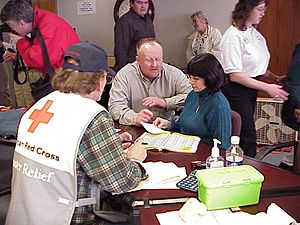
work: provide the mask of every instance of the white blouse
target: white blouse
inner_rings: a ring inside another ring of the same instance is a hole
[[[224,69],[225,73],[239,72],[247,74],[251,77],[256,77],[265,73],[267,69],[269,63],[270,55],[265,39],[260,32],[253,27],[249,28],[245,31],[242,31],[235,27],[231,25],[224,34],[221,41],[221,54],[220,61]]]

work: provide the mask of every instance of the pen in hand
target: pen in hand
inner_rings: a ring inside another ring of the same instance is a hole
[[[130,146],[134,143],[131,141],[125,141],[127,142],[123,142],[122,145],[123,150],[128,149],[130,147],[132,147]]]

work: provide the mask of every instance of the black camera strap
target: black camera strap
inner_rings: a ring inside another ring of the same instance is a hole
[[[20,53],[17,53],[16,60],[14,68],[14,74],[13,72],[14,81],[19,85],[21,85],[27,82],[28,78],[28,72],[26,67],[22,58],[19,54]],[[24,73],[25,77],[23,81],[20,81],[19,76],[19,71],[24,71]]]
[[[14,71],[14,79],[17,84],[21,85],[27,82],[28,78],[28,72],[23,60],[21,56],[17,52],[17,57],[15,66]],[[32,31],[33,35],[37,35],[37,37],[40,43],[42,49],[43,55],[44,60],[47,68],[48,75],[51,77],[53,76],[54,72],[51,66],[48,53],[46,47],[44,40],[41,34],[39,28],[38,30],[37,28]],[[18,75],[19,71],[24,71],[25,75],[25,77],[23,81],[20,81]],[[45,78],[44,76],[43,78]]]
[[[54,73],[54,72],[51,66],[50,62],[49,57],[45,43],[40,31],[38,28],[35,28],[33,31],[33,35],[37,35],[37,37],[39,41],[42,48],[43,56],[45,63],[47,67],[47,71],[49,76],[52,77]]]

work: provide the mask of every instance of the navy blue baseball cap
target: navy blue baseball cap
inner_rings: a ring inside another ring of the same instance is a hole
[[[64,56],[63,68],[69,69],[76,70],[80,72],[99,72],[102,70],[106,71],[106,72],[112,76],[115,76],[115,72],[110,68],[109,67],[107,63],[107,55],[104,49],[100,47],[100,46],[90,42],[81,42],[71,46],[65,51]],[[79,64],[77,65],[71,64],[66,60],[70,57],[73,58]]]

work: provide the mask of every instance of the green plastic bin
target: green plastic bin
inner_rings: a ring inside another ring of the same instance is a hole
[[[236,166],[206,169],[197,171],[196,176],[198,180],[198,196],[199,200],[205,204],[209,210],[228,208],[249,205],[257,204],[259,201],[260,192],[262,184],[264,177],[260,172],[250,165],[242,165],[240,166]]]

